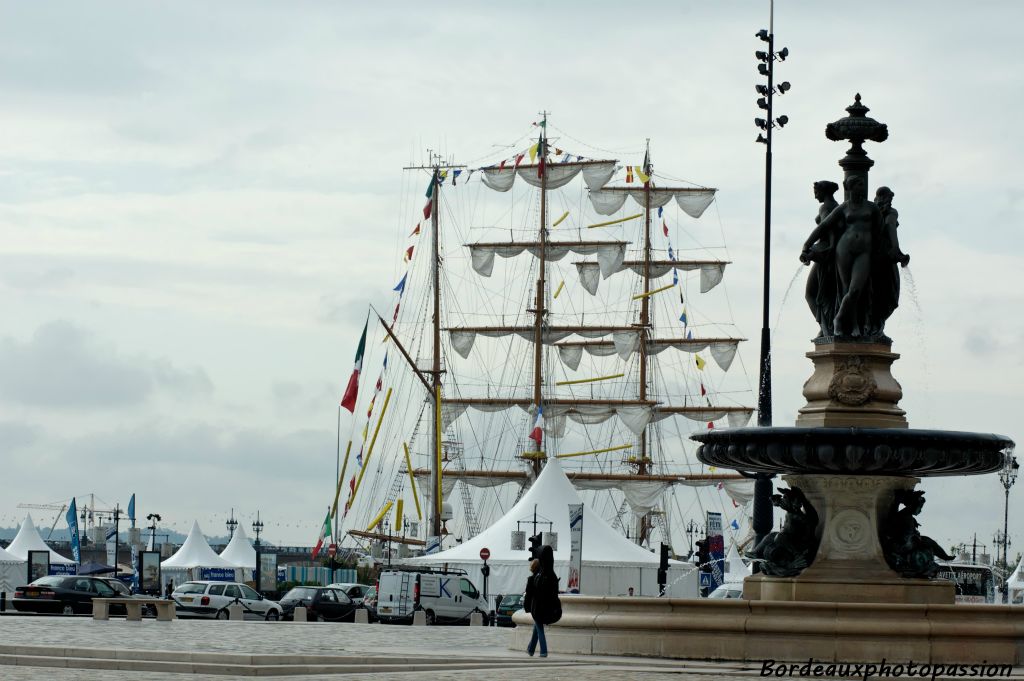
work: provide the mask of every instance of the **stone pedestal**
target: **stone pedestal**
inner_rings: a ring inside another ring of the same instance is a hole
[[[831,475],[783,475],[783,481],[802,490],[819,515],[817,534],[819,544],[813,563],[797,577],[775,577],[764,575],[749,576],[744,583],[744,597],[753,600],[870,603],[954,604],[954,584],[946,580],[911,579],[900,577],[886,563],[878,535],[879,522],[890,510],[896,490],[912,490],[920,480],[914,477]]]
[[[891,352],[891,343],[867,343],[836,342],[817,345],[814,351],[806,354],[814,364],[814,372],[802,388],[807,403],[800,411],[795,424],[799,427],[841,427],[908,428],[905,412],[896,405],[903,396],[901,385],[891,375],[891,365],[900,355]]]

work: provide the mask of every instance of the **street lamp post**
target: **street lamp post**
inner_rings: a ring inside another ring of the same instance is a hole
[[[689,546],[689,553],[688,558],[692,558],[693,554],[693,543],[695,535],[699,535],[702,530],[701,526],[693,520],[691,518],[686,525],[685,532],[688,538]]]
[[[162,519],[160,515],[155,513],[151,513],[147,515],[147,520],[152,521],[148,528],[151,531],[150,550],[155,550],[156,546],[155,541],[155,535],[157,527],[157,522],[161,521]]]
[[[231,512],[229,519],[226,522],[226,527],[229,532],[229,542],[233,537],[233,533],[237,528],[239,523],[237,521],[234,517],[232,507]]]
[[[774,83],[774,62],[785,60],[789,54],[788,47],[776,52],[774,48],[774,2],[771,1],[769,29],[759,31],[755,36],[767,44],[767,51],[756,51],[755,56],[758,62],[758,73],[767,78],[767,84],[756,84],[755,89],[760,96],[757,101],[758,108],[765,112],[765,118],[755,117],[755,125],[761,130],[755,142],[765,144],[765,194],[762,321],[758,391],[758,426],[767,427],[772,426],[772,395],[769,314],[771,215],[772,150],[772,132],[775,127],[783,128],[790,120],[784,115],[773,118],[773,94],[785,94],[791,87],[789,82],[782,82],[776,87]],[[755,479],[752,524],[755,535],[755,546],[771,531],[773,523],[773,508],[771,502],[773,473],[757,473],[751,476]]]
[[[1019,465],[1014,457],[1010,457],[1003,468],[999,473],[999,479],[1004,489],[1005,494],[1004,507],[1004,526],[1002,534],[1002,546],[1004,571],[1003,590],[1003,604],[1008,603],[1008,587],[1009,569],[1007,551],[1009,543],[1008,530],[1008,501],[1010,489],[1016,481]]]

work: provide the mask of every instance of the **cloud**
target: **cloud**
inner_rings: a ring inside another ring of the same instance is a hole
[[[8,337],[0,341],[0,395],[10,401],[30,405],[66,409],[85,409],[130,406],[146,401],[157,392],[164,391],[177,397],[203,397],[213,392],[213,384],[202,368],[179,369],[167,360],[123,356],[112,344],[99,341],[88,330],[66,321],[53,321],[40,326],[29,341],[24,342]]]
[[[0,422],[0,451],[7,453],[28,447],[35,443],[39,439],[40,433],[39,429],[31,425],[19,422],[8,421],[6,422]]]

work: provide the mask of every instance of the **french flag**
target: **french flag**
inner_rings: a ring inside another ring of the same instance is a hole
[[[543,436],[543,420],[542,407],[538,404],[535,422],[532,430],[528,436],[528,438],[536,442],[538,449],[541,445]]]

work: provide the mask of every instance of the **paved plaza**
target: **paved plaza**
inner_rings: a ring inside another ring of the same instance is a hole
[[[688,677],[757,677],[754,665],[726,664],[552,654],[546,661],[509,648],[512,630],[481,627],[423,627],[322,623],[279,623],[193,620],[128,622],[116,619],[105,622],[84,618],[0,616],[0,680],[16,681],[41,679],[95,681],[228,679],[268,676],[287,678],[430,679],[436,681],[486,679],[527,681],[557,679],[624,681],[631,679],[682,679]]]

